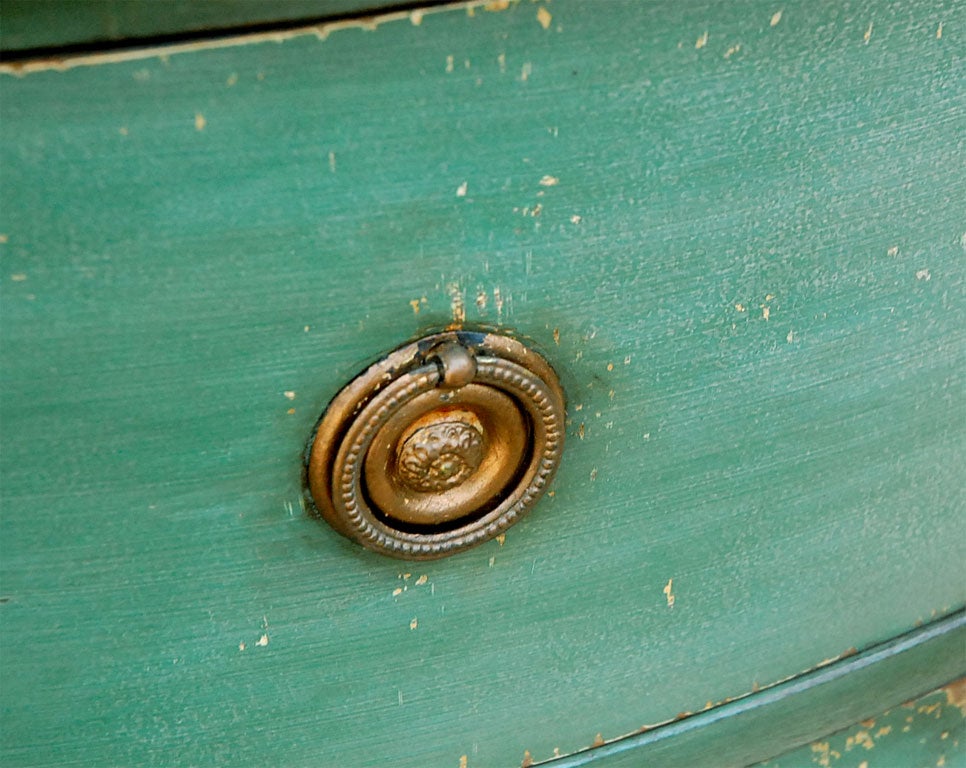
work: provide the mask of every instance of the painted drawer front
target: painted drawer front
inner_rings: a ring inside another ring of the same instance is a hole
[[[928,2],[776,4],[555,2],[421,11],[377,25],[67,62],[6,67],[0,76],[2,469],[3,763],[10,765],[155,765],[271,762],[280,765],[505,766],[569,753],[744,694],[952,613],[963,605],[964,312],[963,6]],[[550,495],[503,539],[440,562],[412,566],[362,551],[302,510],[302,450],[327,401],[368,362],[409,338],[453,323],[524,335],[558,370],[568,397],[568,445]]]

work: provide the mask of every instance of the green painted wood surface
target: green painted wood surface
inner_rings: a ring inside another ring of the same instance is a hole
[[[776,4],[510,4],[504,12],[452,10],[379,25],[235,46],[0,75],[0,415],[2,762],[11,765],[218,764],[454,766],[502,766],[574,751],[809,669],[853,647],[863,649],[964,604],[964,216],[963,6],[924,2],[815,3],[808,11]],[[461,315],[530,336],[559,370],[570,395],[570,440],[553,495],[505,539],[452,559],[411,568],[358,550],[300,510],[300,454],[318,413],[344,382],[381,351]]]
[[[955,678],[963,670],[963,650],[966,645],[966,615],[962,611],[869,649],[737,699],[707,709],[582,752],[547,762],[553,768],[636,768],[641,765],[680,768],[709,765],[722,768],[747,766],[838,729],[841,725],[876,715],[884,707],[899,704],[942,682]]]
[[[966,763],[966,682],[962,681],[901,705],[837,733],[787,754],[761,764],[761,768],[861,768],[887,768],[892,765],[908,768],[954,768]]]
[[[242,29],[247,26],[322,19],[349,14],[373,13],[401,3],[390,0],[285,0],[281,2],[266,0],[128,0],[5,0],[0,6],[0,52],[11,53],[34,49],[130,41],[145,38],[196,33],[212,30]]]

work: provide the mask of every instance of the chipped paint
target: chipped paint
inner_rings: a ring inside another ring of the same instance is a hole
[[[668,583],[663,587],[663,592],[666,598],[667,608],[673,608],[675,603],[675,596],[673,592],[673,578],[669,578]]]
[[[447,292],[449,296],[452,321],[452,325],[456,327],[461,327],[464,323],[466,318],[465,303],[465,290],[457,283],[452,283],[447,286]]]
[[[956,707],[960,710],[964,717],[966,717],[966,677],[963,677],[942,689],[945,694],[948,705]]]
[[[342,30],[351,29],[373,32],[381,26],[398,21],[414,24],[411,10],[386,12],[361,18],[326,22],[278,31],[248,33],[188,42],[105,53],[83,53],[0,64],[0,73],[20,77],[38,72],[51,71],[63,72],[76,68],[155,59],[166,63],[170,57],[195,52],[267,43],[279,44],[302,37],[314,37],[323,42],[331,35]],[[419,9],[419,23],[427,16],[461,9],[472,15],[475,8],[484,7],[491,12],[509,8],[509,0],[470,0],[470,2],[452,2]]]

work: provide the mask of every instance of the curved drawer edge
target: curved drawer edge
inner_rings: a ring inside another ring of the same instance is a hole
[[[554,768],[574,768],[590,765],[601,768],[628,768],[641,765],[686,766],[713,764],[719,766],[746,766],[771,758],[935,689],[966,673],[966,609],[962,609],[886,642],[714,708],[563,757],[532,764]]]

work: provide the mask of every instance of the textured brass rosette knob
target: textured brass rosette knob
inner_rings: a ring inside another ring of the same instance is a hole
[[[500,534],[524,515],[542,495],[559,462],[564,440],[564,396],[554,371],[542,357],[516,340],[495,334],[457,331],[433,334],[395,350],[354,379],[331,402],[315,429],[307,460],[307,488],[314,509],[340,533],[377,552],[406,559],[431,559],[453,554]]]

